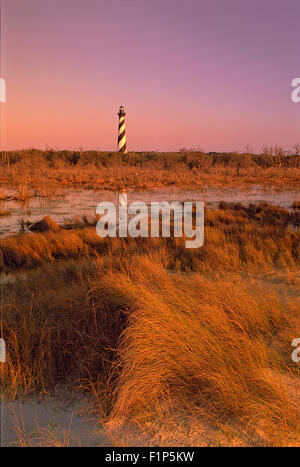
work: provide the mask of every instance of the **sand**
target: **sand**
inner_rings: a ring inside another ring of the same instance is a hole
[[[67,446],[71,447],[76,446],[89,447],[96,446],[113,446],[105,434],[100,422],[89,410],[89,402],[85,399],[77,399],[71,398],[50,396],[52,397],[35,397],[28,399],[12,401],[3,400],[1,404],[1,447],[20,446]]]

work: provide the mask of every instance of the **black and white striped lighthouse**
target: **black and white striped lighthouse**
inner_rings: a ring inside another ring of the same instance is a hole
[[[118,151],[126,153],[127,151],[126,146],[126,142],[125,123],[125,116],[126,114],[123,106],[120,106],[120,108],[118,114],[119,118],[118,137]]]

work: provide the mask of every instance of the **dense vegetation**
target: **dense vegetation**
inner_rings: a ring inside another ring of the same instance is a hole
[[[110,431],[116,425],[123,427],[126,435],[126,423],[132,422],[156,445],[193,445],[201,443],[211,445],[277,445],[299,444],[299,366],[291,361],[291,341],[300,334],[299,305],[298,301],[300,252],[299,232],[291,230],[285,210],[267,205],[247,206],[222,202],[219,209],[206,211],[205,246],[196,250],[186,250],[183,238],[127,239],[99,239],[87,218],[54,231],[21,235],[1,240],[2,267],[8,271],[20,270],[2,284],[1,331],[7,342],[8,360],[1,367],[2,390],[12,399],[25,394],[46,393],[61,385],[93,394],[97,413],[110,422]]]
[[[2,152],[0,159],[0,183],[2,187],[16,188],[19,200],[35,195],[44,196],[50,195],[60,188],[65,187],[82,187],[86,189],[119,189],[123,187],[131,187],[141,189],[153,187],[173,185],[179,186],[183,185],[210,186],[261,184],[271,186],[295,187],[300,185],[300,157],[298,153],[287,153],[278,148],[268,148],[262,154],[244,153],[207,153],[183,151],[176,153],[163,153],[151,152],[122,154],[114,152],[80,151],[29,150],[8,152]]]

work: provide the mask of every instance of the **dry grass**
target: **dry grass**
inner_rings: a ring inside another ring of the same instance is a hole
[[[55,265],[48,265],[27,275],[26,278],[18,277],[16,283],[6,285],[1,308],[2,319],[1,326],[7,345],[8,355],[6,364],[2,364],[2,389],[7,396],[13,399],[20,395],[44,393],[62,384],[74,384],[80,379],[89,378],[93,375],[101,381],[107,376],[111,352],[105,349],[116,347],[122,323],[122,313],[117,311],[111,315],[95,302],[95,298],[91,292],[91,273],[96,269],[89,263],[69,262]]]
[[[222,203],[219,209],[206,212],[205,244],[198,250],[186,250],[183,239],[98,239],[94,228],[78,223],[76,230],[28,234],[1,240],[2,265],[5,270],[20,270],[12,282],[2,283],[1,332],[7,343],[7,364],[1,364],[2,391],[12,399],[25,394],[46,393],[61,385],[93,393],[98,412],[107,417],[113,425],[132,422],[156,444],[263,445],[277,445],[300,444],[299,421],[299,365],[291,361],[291,341],[300,334],[298,274],[300,257],[299,232],[289,230],[286,211],[265,205],[256,206],[227,205]],[[194,433],[200,423],[206,427],[199,440]],[[274,290],[274,273],[278,276],[277,294]],[[177,433],[187,431],[181,439]]]
[[[298,267],[300,258],[299,232],[290,229],[290,224],[293,220],[293,215],[284,209],[266,204],[244,206],[240,204],[229,205],[221,201],[219,209],[205,210],[205,242],[202,248],[195,250],[189,250],[185,248],[185,238],[166,238],[162,239],[152,238],[99,238],[94,227],[96,220],[76,219],[74,223],[65,225],[63,230],[14,236],[0,240],[0,270],[7,271],[32,268],[59,259],[63,260],[81,257],[102,255],[130,257],[133,252],[148,253],[156,252],[165,262],[165,266],[169,269],[184,271],[196,271],[207,272],[222,268],[229,271],[235,271],[245,269],[268,271],[272,267],[287,268]]]
[[[256,282],[250,285],[239,277],[206,279],[198,273],[186,278],[179,274],[171,275],[157,262],[145,257],[138,259],[133,272],[110,275],[99,284],[107,300],[123,305],[124,310],[130,309],[129,321],[122,335],[118,362],[120,375],[116,382],[115,401],[112,418],[119,421],[134,420],[141,427],[147,426],[148,420],[159,421],[168,432],[168,422],[179,409],[184,419],[192,420],[195,414],[207,420],[223,431],[242,432],[249,444],[269,445],[287,443],[294,437],[300,442],[299,434],[300,408],[296,399],[292,397],[285,379],[291,380],[300,391],[299,371],[290,361],[290,347],[293,336],[300,334],[300,325],[296,300],[287,311],[279,302],[276,294],[263,290]]]
[[[120,189],[124,187],[133,187],[137,189],[174,185],[178,186],[187,185],[204,186],[208,184],[212,186],[247,186],[253,184],[282,187],[299,187],[300,173],[300,156],[292,153],[288,154],[279,148],[270,148],[262,154],[236,153],[205,153],[184,151],[177,153],[129,153],[123,156],[118,153],[87,151],[80,151],[28,150],[2,153],[0,159],[1,174],[0,181],[2,186],[13,187],[16,191],[16,199],[24,200],[31,196],[48,196],[58,192],[63,187],[82,187],[88,189]]]

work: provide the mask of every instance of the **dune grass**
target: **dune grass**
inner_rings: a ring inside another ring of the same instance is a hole
[[[130,421],[149,437],[149,443],[161,445],[199,444],[212,445],[300,445],[299,395],[300,367],[291,360],[291,341],[300,335],[299,296],[299,232],[289,228],[286,211],[265,205],[257,206],[229,205],[221,202],[220,209],[206,211],[205,244],[199,250],[186,250],[183,239],[98,239],[93,227],[78,223],[75,230],[27,234],[1,240],[2,268],[15,274],[2,282],[1,333],[7,344],[7,363],[1,365],[1,382],[3,394],[13,399],[23,395],[50,392],[60,386],[93,393],[97,412],[108,419],[112,426],[124,426]],[[277,283],[272,282],[275,273],[279,278]]]
[[[298,365],[291,362],[291,340],[300,333],[299,307],[295,296],[283,304],[274,292],[262,287],[260,281],[249,281],[237,274],[217,275],[210,278],[198,273],[174,273],[168,271],[156,255],[133,255],[130,260],[121,262],[115,258],[94,260],[93,262],[50,264],[30,273],[8,290],[2,308],[2,329],[8,345],[8,362],[2,366],[2,390],[12,399],[22,394],[45,393],[61,385],[93,392],[98,412],[119,424],[131,420],[150,436],[155,436],[157,424],[168,435],[169,425],[179,411],[185,424],[192,429],[197,418],[210,424],[225,441],[229,431],[239,437],[239,443],[250,445],[282,445],[299,442],[299,406],[297,396],[300,375]],[[210,443],[217,443],[216,439],[210,439]]]
[[[199,273],[187,278],[179,274],[171,275],[158,263],[146,257],[138,259],[134,272],[119,273],[102,280],[100,287],[112,303],[122,303],[124,310],[130,309],[129,321],[122,335],[116,364],[120,374],[115,387],[115,402],[111,417],[120,423],[130,419],[144,427],[150,419],[155,427],[158,418],[167,433],[168,422],[179,409],[183,420],[194,420],[196,414],[225,432],[228,428],[233,432],[242,431],[248,443],[264,445],[287,443],[294,438],[299,442],[299,423],[300,409],[298,401],[289,388],[288,382],[300,391],[299,369],[292,367],[290,360],[290,344],[294,335],[300,333],[300,325],[296,300],[287,310],[279,302],[275,294],[262,289],[257,283],[250,285],[239,277],[206,279]]]

